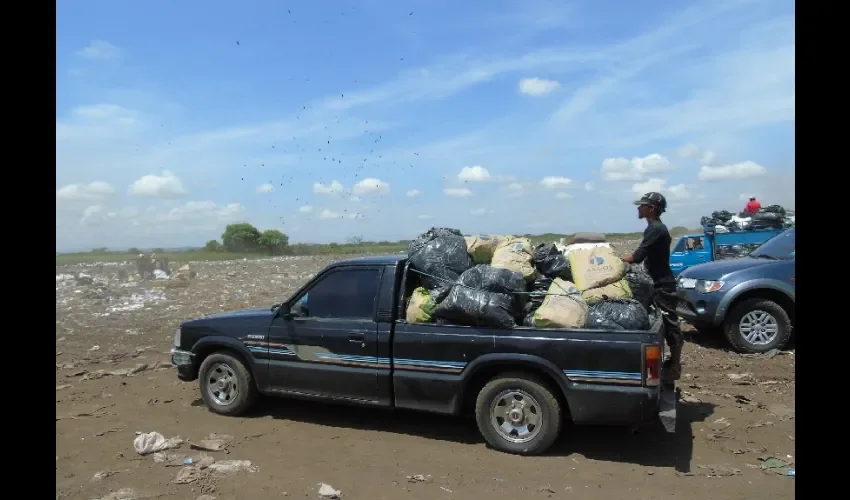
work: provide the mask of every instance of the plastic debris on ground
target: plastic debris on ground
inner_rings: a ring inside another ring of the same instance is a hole
[[[632,298],[632,293],[628,282],[624,279],[604,286],[586,290],[581,293],[581,297],[586,301],[589,306],[604,300],[616,298]]]
[[[652,303],[652,298],[654,290],[654,282],[642,265],[631,264],[627,264],[624,278],[628,283],[633,298],[647,309]]]
[[[583,328],[586,323],[588,306],[581,297],[578,289],[574,283],[555,277],[542,304],[533,314],[533,326],[539,328]]]
[[[452,283],[465,271],[474,265],[472,259],[468,253],[466,241],[460,232],[454,229],[440,228],[433,228],[419,236],[410,243],[408,249],[408,256],[411,266],[415,269],[427,275],[420,275],[420,281],[425,288],[429,290],[436,301],[440,302],[450,289]]]
[[[519,273],[525,280],[530,281],[534,279],[536,272],[533,264],[534,260],[532,244],[528,238],[512,238],[503,241],[499,244],[494,252],[491,264],[493,267],[506,269]]]
[[[167,439],[161,434],[157,432],[140,433],[134,440],[133,445],[136,452],[140,455],[145,455],[179,447],[184,441],[178,437]]]
[[[406,320],[410,323],[430,323],[434,320],[432,316],[437,305],[428,291],[422,287],[417,287],[412,293],[406,311]]]
[[[637,301],[633,299],[608,299],[590,306],[587,315],[587,327],[596,329],[617,330],[648,330],[650,326],[650,320],[647,310]]]
[[[464,272],[450,291],[448,295],[435,309],[433,315],[460,325],[477,326],[488,326],[502,328],[512,328],[516,325],[515,318],[521,311],[525,296],[516,292],[525,292],[525,280],[519,274],[509,270],[497,268],[487,265],[478,265]]]
[[[613,249],[609,247],[596,247],[598,248],[579,249],[571,250],[568,255],[572,276],[576,286],[582,291],[607,285],[621,280],[625,274],[625,263],[615,255]]]

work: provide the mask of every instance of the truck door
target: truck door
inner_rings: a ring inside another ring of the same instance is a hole
[[[711,251],[709,244],[704,235],[687,235],[681,237],[671,252],[670,263],[670,268],[674,275],[677,275],[687,268],[703,263],[711,261]]]
[[[378,359],[377,326],[375,318],[376,301],[383,269],[379,267],[355,266],[330,269],[289,302],[292,315],[275,318],[269,330],[270,385],[273,390],[374,402],[378,400]]]

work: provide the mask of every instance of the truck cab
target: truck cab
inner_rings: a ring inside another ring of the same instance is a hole
[[[775,229],[727,232],[727,233],[718,232],[713,228],[705,227],[703,233],[695,233],[682,236],[672,248],[670,258],[670,267],[675,277],[683,271],[693,266],[727,258],[740,257],[744,256],[771,238],[782,232],[782,229]]]

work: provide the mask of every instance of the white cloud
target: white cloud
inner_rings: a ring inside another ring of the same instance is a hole
[[[186,194],[182,182],[176,175],[169,171],[165,170],[159,176],[151,174],[143,176],[135,181],[130,187],[128,191],[130,195],[141,197],[168,199],[179,197]]]
[[[684,200],[691,196],[686,185],[682,184],[667,186],[667,180],[660,178],[651,178],[643,182],[635,183],[632,187],[632,192],[637,196],[641,196],[649,192],[658,192],[665,196],[666,200]]]
[[[87,184],[70,184],[62,187],[56,190],[56,203],[67,202],[71,203],[78,202],[87,202],[104,200],[116,192],[115,188],[106,182],[98,181],[94,181]]]
[[[558,88],[560,84],[556,81],[536,78],[525,78],[520,80],[519,85],[519,91],[523,94],[537,97],[546,95]]]
[[[702,166],[698,174],[698,179],[704,181],[715,181],[731,179],[745,179],[757,177],[765,175],[768,172],[766,168],[752,161],[745,161],[739,163],[715,167],[707,166]]]
[[[318,195],[331,196],[337,196],[341,195],[344,191],[344,187],[338,180],[334,180],[328,184],[324,184],[320,182],[314,182],[313,187],[313,192]]]
[[[416,189],[412,189],[408,191],[407,190],[406,196],[409,197],[415,197],[420,195],[422,193],[418,190]]]
[[[349,199],[349,201],[356,203],[360,202],[363,200],[358,196],[351,196]]]
[[[428,220],[432,219],[432,216],[427,214],[422,214],[417,216],[417,218],[421,220]]]
[[[447,188],[443,190],[443,191],[446,196],[455,197],[466,197],[472,195],[472,191],[467,188]]]
[[[313,206],[309,205],[306,205],[299,207],[299,212],[304,213],[309,213],[313,211]]]
[[[83,213],[83,216],[80,221],[81,225],[92,226],[100,225],[106,220],[106,211],[102,205],[94,205],[86,208]]]
[[[571,198],[571,194],[566,192],[557,192],[555,196],[556,199],[566,199]]]
[[[572,182],[572,180],[566,177],[548,176],[543,178],[540,182],[541,186],[542,186],[548,189],[563,188],[569,186]]]
[[[603,175],[603,179],[607,181],[636,181],[645,179],[648,174],[669,172],[675,168],[666,157],[656,153],[652,153],[644,157],[634,157],[630,160],[626,158],[622,157],[607,158],[603,160],[601,170]]]
[[[351,213],[347,213],[345,216],[347,219],[354,220],[365,218],[363,214],[359,212],[353,212]]]
[[[716,152],[710,150],[701,148],[691,143],[689,143],[679,149],[677,153],[680,157],[688,159],[694,159],[698,158],[699,163],[703,165],[713,165],[717,158]]]
[[[690,143],[681,147],[676,153],[682,158],[695,158],[699,155],[701,151],[699,147],[691,143]]]
[[[272,184],[266,183],[257,187],[256,190],[259,193],[270,193],[274,191],[274,187]]]
[[[170,221],[182,222],[215,219],[222,222],[226,222],[233,221],[245,211],[245,207],[238,203],[230,203],[226,205],[220,205],[212,201],[189,201],[183,205],[170,210],[165,218]]]
[[[319,214],[320,219],[328,220],[331,219],[336,219],[342,217],[342,214],[335,212],[334,212],[329,209],[325,209]]]
[[[387,195],[390,191],[390,185],[387,183],[376,178],[367,178],[362,180],[354,185],[352,191],[355,195],[366,196]]]
[[[525,194],[525,190],[524,186],[520,183],[513,182],[503,187],[503,191],[505,195],[510,198],[516,198],[521,197]]]
[[[584,189],[589,192],[594,190],[594,184],[591,182],[586,182],[584,185]]]
[[[491,180],[492,178],[488,170],[480,166],[471,166],[473,167],[464,166],[461,170],[457,177],[460,182],[486,182]]]
[[[490,215],[494,213],[492,210],[484,208],[478,208],[470,211],[470,214],[474,216],[481,216]]]
[[[88,46],[78,51],[76,54],[87,59],[100,60],[108,60],[118,58],[121,53],[120,49],[114,45],[108,42],[100,40],[92,40]]]

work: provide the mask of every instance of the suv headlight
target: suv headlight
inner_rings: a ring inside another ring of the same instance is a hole
[[[181,328],[177,328],[175,331],[174,335],[173,344],[175,347],[179,347],[181,344]]]
[[[723,281],[705,280],[697,280],[696,287],[695,287],[698,292],[704,294],[714,292],[719,290],[723,287],[724,283]]]

